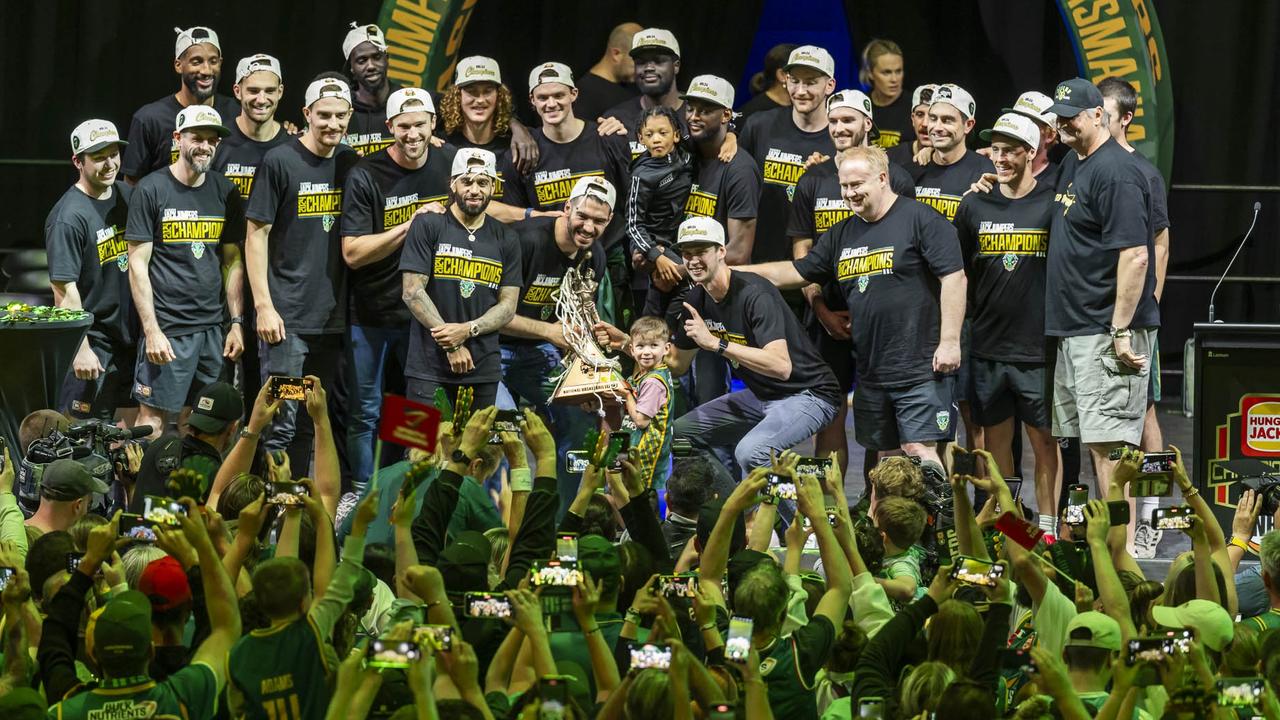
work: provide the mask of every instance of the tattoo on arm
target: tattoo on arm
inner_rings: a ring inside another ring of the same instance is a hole
[[[507,324],[514,315],[520,290],[518,287],[500,287],[498,303],[485,312],[481,317],[474,321],[479,329],[479,334],[485,334],[493,332]]]
[[[402,298],[415,318],[428,329],[432,329],[445,323],[435,305],[426,292],[426,287],[429,280],[429,276],[418,273],[407,272],[403,274],[402,287]]]

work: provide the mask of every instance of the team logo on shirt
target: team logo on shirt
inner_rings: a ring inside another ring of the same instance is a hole
[[[1068,184],[1067,192],[1055,194],[1055,201],[1063,206],[1063,216],[1065,217],[1070,208],[1075,204],[1076,196],[1073,190],[1073,181]]]
[[[942,193],[940,188],[916,186],[916,199],[940,212],[949,222],[953,221],[962,197]]]
[[[250,195],[254,178],[256,171],[256,166],[237,163],[229,163],[223,171],[224,176],[234,184],[238,190],[242,198],[247,200]]]
[[[100,266],[104,266],[111,262],[115,262],[120,271],[124,272],[128,270],[127,243],[123,237],[123,228],[116,226],[96,230],[96,244]]]
[[[698,216],[705,217],[714,217],[718,199],[716,195],[705,190],[695,183],[692,186],[684,208],[685,218]]]
[[[937,426],[941,432],[946,432],[950,424],[950,411],[938,411],[935,416]]]
[[[162,214],[160,226],[160,240],[165,243],[187,243],[194,257],[199,260],[205,255],[206,244],[219,242],[223,231],[224,217],[202,217],[197,210],[180,210],[172,208],[165,208]]]
[[[470,298],[474,291],[476,286],[474,281],[470,280],[462,280],[459,285],[460,295],[464,298]]]
[[[442,195],[419,199],[417,192],[408,195],[389,197],[384,201],[384,209],[383,228],[386,229],[395,227],[411,219],[418,210],[425,205],[435,202],[445,203],[447,196]]]
[[[538,206],[561,205],[568,200],[573,187],[579,178],[591,176],[603,177],[603,171],[598,170],[574,173],[568,168],[551,171],[538,171],[534,173],[535,202]]]
[[[343,193],[342,188],[332,189],[329,183],[301,182],[298,189],[297,200],[297,218],[310,218],[317,217],[321,218],[322,226],[326,232],[331,230],[341,212],[342,197]]]
[[[434,259],[432,276],[432,280],[447,279],[457,281],[461,298],[470,298],[480,284],[495,290],[499,287],[502,276],[502,264],[498,261],[480,257],[474,257],[470,249],[445,243],[439,246]]]
[[[870,277],[876,275],[893,275],[894,246],[887,246],[871,249],[864,246],[855,248],[843,248],[837,263],[836,274],[838,282],[854,281],[859,293],[865,293],[869,287]]]
[[[800,155],[771,148],[767,152],[763,168],[763,179],[766,184],[781,185],[787,187],[788,199],[792,197],[796,183],[805,170],[804,159]]]

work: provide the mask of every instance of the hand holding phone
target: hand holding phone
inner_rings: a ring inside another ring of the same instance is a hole
[[[967,556],[960,556],[952,568],[950,577],[962,583],[986,587],[995,587],[1004,572],[1004,564],[991,562]]]
[[[978,475],[977,466],[977,454],[960,448],[953,449],[952,464],[952,475],[958,475],[975,477]]]
[[[305,397],[305,391],[314,388],[314,382],[303,377],[271,376],[269,380],[269,394],[276,399],[303,401]]]
[[[749,656],[753,631],[753,619],[735,616],[730,619],[729,632],[725,647],[725,656],[727,660],[738,662],[745,662]]]
[[[630,658],[632,667],[638,669],[648,669],[652,668],[665,670],[670,667],[672,651],[670,644],[640,643],[632,643],[630,647]]]
[[[1089,489],[1087,485],[1081,484],[1074,484],[1069,487],[1068,500],[1065,515],[1065,522],[1070,525],[1085,525],[1084,508],[1089,500]]]
[[[1151,523],[1154,529],[1159,530],[1172,529],[1183,530],[1191,527],[1195,517],[1195,511],[1189,506],[1160,507],[1152,511]]]

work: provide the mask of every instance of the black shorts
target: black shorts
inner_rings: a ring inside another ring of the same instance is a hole
[[[90,347],[105,370],[96,380],[81,380],[76,377],[73,370],[69,370],[62,386],[59,405],[61,409],[74,419],[86,419],[95,418],[109,421],[113,419],[116,409],[124,407],[136,407],[138,403],[132,396],[132,390],[138,345],[142,344],[142,339],[136,344],[125,344],[113,343],[92,335],[89,338]]]
[[[970,320],[966,318],[963,322],[960,342],[962,362],[954,375],[955,379],[953,389],[954,400],[958,403],[962,402],[972,404],[973,400],[973,385],[972,368],[969,360],[971,356],[971,325]]]
[[[870,387],[860,384],[854,394],[853,411],[856,442],[869,450],[894,450],[907,443],[923,443],[953,440],[959,415],[953,400],[954,376],[941,376],[915,385],[891,388]]]
[[[971,357],[968,364],[972,367],[972,380],[971,412],[975,422],[982,426],[995,426],[1013,417],[1030,426],[1047,429],[1051,426],[1050,408],[1046,401],[1045,388],[1047,371],[1045,363],[1023,362],[1007,362]]]

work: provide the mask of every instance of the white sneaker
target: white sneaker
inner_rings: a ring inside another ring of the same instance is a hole
[[[1155,559],[1157,552],[1157,548],[1162,539],[1163,532],[1155,529],[1148,522],[1139,522],[1135,531],[1133,553],[1134,559]]]
[[[340,498],[336,510],[335,526],[341,526],[344,520],[355,508],[358,504],[360,498],[355,492],[350,492],[343,494]]]

